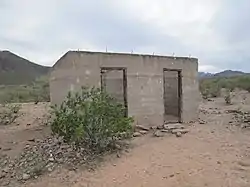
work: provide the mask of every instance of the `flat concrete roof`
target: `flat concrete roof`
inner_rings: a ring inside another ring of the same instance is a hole
[[[199,59],[194,57],[176,56],[172,56],[152,54],[148,54],[132,53],[127,53],[123,52],[125,53],[119,52],[105,52],[89,51],[83,51],[72,50],[68,51],[68,53],[75,52],[75,53],[92,54],[96,54],[113,55],[119,55],[134,56],[151,57],[155,57],[167,58],[184,59],[188,59],[197,60]]]
[[[188,57],[172,56],[168,56],[153,54],[152,55],[148,54],[130,53],[125,53],[119,52],[121,53],[115,52],[106,52],[90,51],[70,50],[61,57],[53,66],[53,67],[62,59],[67,55],[73,53],[83,54],[96,55],[100,54],[102,55],[123,56],[132,56],[136,57],[151,58],[160,58],[175,59],[173,60],[179,59],[188,60],[196,62],[198,61],[198,58],[192,57]]]

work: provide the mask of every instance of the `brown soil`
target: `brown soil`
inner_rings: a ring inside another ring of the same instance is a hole
[[[46,126],[46,117],[49,107],[49,103],[39,103],[36,105],[32,103],[26,103],[21,105],[21,110],[20,108],[19,115],[20,115],[14,123],[10,125],[6,126],[0,126],[0,151],[2,151],[6,149],[10,151],[4,151],[4,154],[8,154],[6,155],[13,157],[19,154],[28,142],[28,140],[30,140],[35,138],[37,139],[41,139],[48,135],[49,135],[50,131],[49,127]]]
[[[65,186],[80,187],[90,186],[97,187],[113,187],[117,186],[122,187],[138,186],[149,187],[155,186],[156,187],[201,187],[205,186],[212,187],[250,187],[250,130],[247,128],[242,128],[232,119],[234,114],[225,112],[230,109],[240,109],[246,111],[250,111],[250,95],[243,92],[238,92],[233,99],[233,105],[226,105],[224,99],[220,98],[207,102],[202,102],[200,106],[200,119],[205,121],[205,124],[194,123],[188,124],[190,132],[178,138],[170,134],[160,138],[154,137],[150,134],[133,140],[134,147],[127,153],[122,154],[121,158],[107,157],[105,161],[94,171],[83,170],[71,171],[64,169],[59,169],[49,174],[47,174],[35,180],[28,181],[24,186],[31,187],[67,187]],[[41,138],[49,133],[48,127],[33,124],[32,120],[22,120],[26,122],[17,126],[4,127],[0,129],[0,147],[10,146],[12,150],[4,152],[15,155],[20,151],[13,151],[22,149],[18,145],[23,145],[29,139],[35,137]],[[42,116],[45,112],[46,104],[40,104],[36,109],[30,109],[32,118],[38,114]],[[18,142],[17,145],[9,142]],[[26,123],[32,123],[27,127]],[[42,130],[36,131],[37,128]],[[241,99],[247,96],[246,99]]]

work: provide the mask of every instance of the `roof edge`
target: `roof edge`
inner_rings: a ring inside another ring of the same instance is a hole
[[[52,69],[57,66],[57,63],[58,65],[60,61],[64,58],[70,53],[73,51],[69,51],[67,52],[63,55],[56,61],[52,67]]]
[[[72,52],[74,53],[91,54],[96,54],[113,55],[125,55],[134,56],[151,57],[156,57],[165,58],[182,59],[187,59],[198,60],[198,58],[196,57],[180,56],[169,56],[165,55],[147,54],[134,53],[118,52],[106,52],[90,51],[81,51],[75,50],[71,50],[66,53]]]
[[[115,52],[107,52],[89,51],[84,51],[74,50],[70,50],[67,52],[58,59],[52,67],[53,70],[60,62],[60,61],[68,55],[73,53],[82,54],[89,54],[93,55],[96,54],[109,55],[113,55],[130,56],[148,57],[151,58],[161,58],[178,59],[189,60],[193,61],[198,62],[198,58],[194,57],[188,57],[182,56],[184,57],[178,56],[169,56],[152,54],[148,54],[130,53],[125,53],[119,52],[121,53]]]

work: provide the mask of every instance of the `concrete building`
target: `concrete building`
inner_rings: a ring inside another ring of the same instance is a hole
[[[122,102],[127,108],[127,114],[134,117],[135,123],[147,126],[151,126],[163,124],[165,122],[189,122],[197,119],[199,98],[198,83],[198,59],[185,57],[173,57],[150,55],[133,54],[111,53],[76,51],[69,51],[56,62],[51,73],[50,84],[50,95],[52,104],[61,103],[69,91],[76,91],[83,86],[92,86],[101,87]]]

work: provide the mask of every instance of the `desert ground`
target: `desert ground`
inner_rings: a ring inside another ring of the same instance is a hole
[[[14,178],[8,178],[4,175],[9,171],[1,167],[0,180],[0,186],[53,187],[117,187],[141,186],[146,187],[203,187],[250,187],[250,124],[247,117],[250,107],[250,94],[243,91],[237,91],[233,97],[231,105],[227,105],[223,97],[200,101],[199,118],[197,121],[184,125],[189,129],[189,133],[184,134],[180,137],[167,133],[162,137],[156,137],[149,133],[143,136],[132,139],[132,148],[117,155],[106,156],[105,161],[101,162],[95,169],[91,170],[83,168],[72,170],[63,167],[59,167],[51,172],[47,172],[37,178],[23,181],[19,183],[13,183]],[[15,123],[7,126],[0,126],[0,151],[2,166],[7,167],[4,160],[7,156],[11,159],[22,153],[22,150],[31,144],[35,144],[37,139],[41,140],[50,134],[50,130],[48,125],[46,125],[46,118],[49,108],[49,103],[39,103],[36,105],[32,103],[28,104],[22,104],[21,112],[22,114]]]

